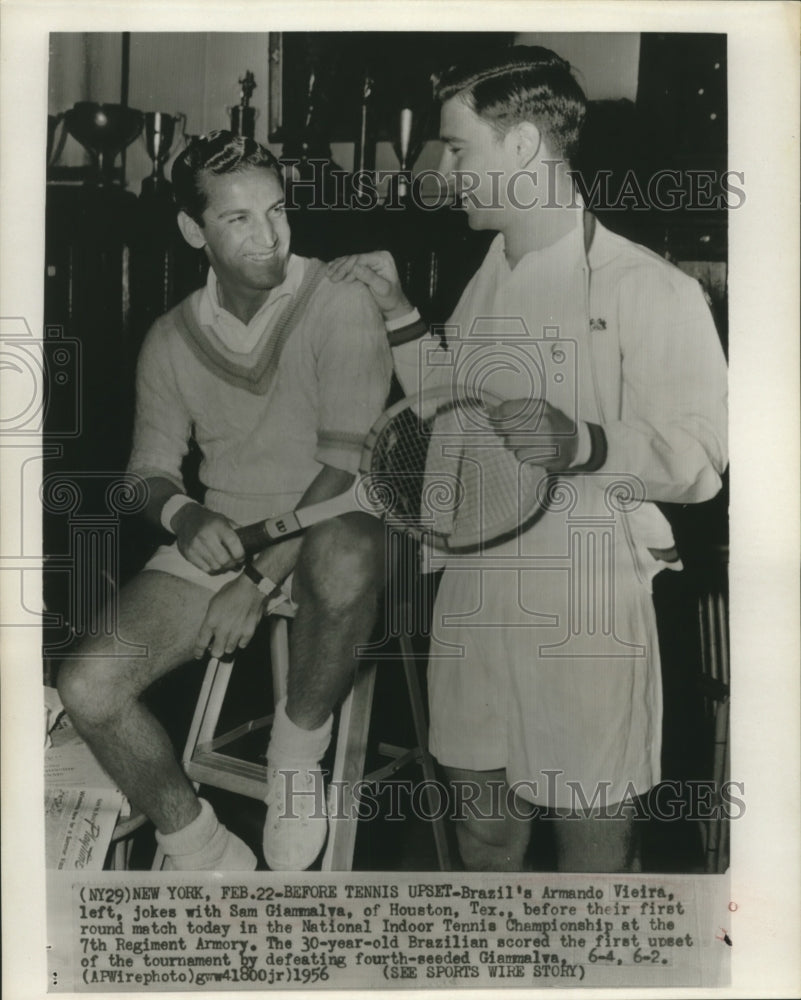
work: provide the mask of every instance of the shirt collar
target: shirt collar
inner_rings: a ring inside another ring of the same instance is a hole
[[[260,336],[274,312],[274,307],[282,298],[295,296],[300,286],[305,270],[303,259],[291,253],[288,262],[286,276],[281,284],[271,289],[265,301],[247,325],[243,323],[220,304],[217,279],[213,268],[209,268],[206,284],[202,294],[199,309],[199,318],[202,325],[209,326],[218,334],[223,330],[229,334],[234,331],[238,331],[250,340],[257,331]]]
[[[508,271],[513,274],[519,270],[523,271],[529,266],[539,267],[552,262],[557,262],[563,258],[573,259],[576,253],[583,249],[583,242],[582,211],[576,211],[573,226],[555,242],[539,250],[531,250],[524,254],[520,259],[514,269],[509,268],[505,255],[505,239],[502,233],[498,234],[491,244],[490,251],[496,255],[505,264]]]

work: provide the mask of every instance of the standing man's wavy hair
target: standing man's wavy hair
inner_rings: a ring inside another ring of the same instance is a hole
[[[576,153],[580,132],[586,113],[586,97],[573,76],[570,64],[545,47],[515,46],[483,54],[468,63],[450,68],[435,79],[435,95],[441,103],[458,96],[477,115],[492,126],[501,136],[520,122],[531,122],[538,128],[550,153],[571,162]]]
[[[173,196],[179,210],[183,211],[202,227],[202,215],[209,201],[202,180],[205,174],[219,175],[244,170],[251,167],[261,167],[274,170],[279,180],[283,183],[281,164],[271,152],[251,138],[237,135],[225,130],[215,130],[194,140],[175,160],[172,169]]]

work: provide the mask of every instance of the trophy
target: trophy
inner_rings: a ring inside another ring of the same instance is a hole
[[[257,109],[250,106],[250,100],[256,87],[254,75],[249,69],[242,78],[238,81],[241,88],[239,105],[227,108],[231,121],[231,132],[236,135],[254,138],[255,132],[255,122],[257,114]]]
[[[366,191],[367,186],[370,181],[374,183],[375,175],[376,151],[376,138],[375,117],[373,103],[373,80],[369,73],[362,78],[362,99],[360,113],[360,126],[354,149],[354,188],[360,194]]]
[[[63,122],[64,114],[52,115],[48,114],[46,163],[47,167],[53,166],[57,163],[63,149],[67,133],[66,128],[62,126],[60,137],[57,146],[55,142],[55,137],[59,124]]]
[[[93,163],[93,175],[88,178],[86,183],[90,186],[110,187],[114,185],[114,165],[117,155],[136,139],[143,127],[143,117],[140,111],[118,104],[99,104],[92,102],[79,102],[64,114],[65,126],[69,133],[90,153]]]
[[[404,201],[408,199],[411,187],[411,170],[421,151],[423,143],[422,115],[415,116],[411,108],[403,108],[400,113],[399,138],[393,142],[393,148],[399,161],[400,167],[397,179],[397,193],[399,200]]]
[[[172,115],[162,112],[146,112],[144,116],[145,141],[148,153],[153,163],[152,173],[142,181],[141,196],[152,197],[170,195],[171,186],[164,176],[164,166],[169,158],[177,122],[186,123],[186,114],[178,112]]]

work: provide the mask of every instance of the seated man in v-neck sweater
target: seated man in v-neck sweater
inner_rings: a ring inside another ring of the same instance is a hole
[[[138,359],[135,431],[129,470],[146,480],[150,493],[145,516],[176,535],[121,592],[117,634],[149,651],[137,658],[110,636],[90,640],[61,670],[58,689],[74,724],[127,797],[154,822],[167,867],[178,870],[254,870],[257,858],[245,843],[219,823],[209,804],[198,798],[175,757],[165,731],[141,701],[141,694],[157,679],[192,657],[225,656],[248,644],[263,613],[290,599],[297,607],[291,642],[287,698],[278,704],[268,751],[267,817],[262,850],[271,869],[306,869],[321,851],[327,832],[319,764],[330,739],[333,706],[347,693],[355,670],[354,649],[369,638],[383,581],[383,531],[377,519],[360,512],[334,518],[274,545],[247,563],[235,527],[339,495],[355,480],[362,440],[386,403],[392,361],[380,312],[365,288],[331,284],[320,262],[291,255],[281,167],[272,155],[252,140],[217,131],[199,139],[175,160],[173,179],[180,229],[188,244],[205,252],[210,264],[208,283],[153,324]],[[193,434],[202,452],[203,505],[187,497],[180,469]]]

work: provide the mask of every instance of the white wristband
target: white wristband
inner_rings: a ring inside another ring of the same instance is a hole
[[[175,534],[171,526],[172,519],[178,511],[188,504],[195,503],[188,495],[179,493],[172,496],[168,499],[162,508],[160,516],[161,523],[168,532]]]
[[[421,318],[418,309],[414,307],[411,311],[399,317],[385,321],[385,327],[387,331],[391,332],[418,321]]]
[[[270,597],[277,591],[281,591],[279,585],[272,581],[269,577],[263,576],[262,580],[257,585],[258,588],[265,596]]]
[[[279,585],[263,574],[250,563],[246,563],[242,572],[264,595],[269,597],[276,591],[280,589]]]

